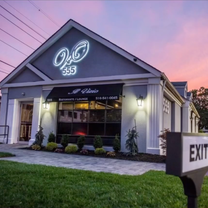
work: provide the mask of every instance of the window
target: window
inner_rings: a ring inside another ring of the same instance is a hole
[[[58,134],[68,134],[76,136],[77,135],[82,135],[91,136],[98,135],[106,137],[110,137],[114,138],[116,134],[120,135],[121,129],[121,116],[122,102],[121,97],[119,100],[111,101],[101,101],[77,102],[63,103],[59,103],[58,122]]]

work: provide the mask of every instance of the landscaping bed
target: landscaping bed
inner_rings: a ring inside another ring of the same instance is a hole
[[[120,175],[108,173],[100,173],[89,171],[52,167],[40,165],[33,165],[7,161],[0,161],[0,208],[59,208],[57,207],[63,208],[67,207],[74,208],[137,208],[183,208],[187,207],[187,198],[184,194],[183,190],[183,186],[179,178],[173,176],[167,175],[162,171],[150,171],[142,175],[134,176]],[[199,197],[198,204],[199,207],[204,208],[208,207],[208,199],[207,195],[208,189],[208,177],[205,177],[203,183],[201,196]]]
[[[115,156],[109,156],[106,154],[102,154],[98,155],[93,151],[88,150],[88,154],[83,154],[78,151],[74,153],[70,153],[70,154],[86,156],[100,157],[103,158],[120,159],[124,160],[139,161],[146,162],[161,163],[165,163],[166,159],[166,156],[160,155],[156,155],[144,153],[138,153],[137,155],[133,156],[128,156],[124,153],[120,152],[116,153]],[[63,148],[59,148],[57,149],[61,151],[56,152],[57,155],[59,153],[64,154],[68,154],[63,151]],[[31,147],[26,147],[22,149],[26,149],[34,151]],[[44,148],[40,148],[42,149],[39,151],[44,151],[51,152],[53,151],[49,151]],[[55,153],[54,150],[53,152]]]
[[[0,158],[7,157],[12,157],[16,155],[6,152],[0,152]]]

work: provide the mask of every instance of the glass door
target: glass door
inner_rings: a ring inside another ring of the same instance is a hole
[[[33,109],[33,103],[22,103],[21,106],[21,115],[20,128],[20,132],[19,141],[22,142],[26,142],[30,140],[31,136],[32,123]]]

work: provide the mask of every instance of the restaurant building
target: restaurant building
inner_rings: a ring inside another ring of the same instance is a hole
[[[187,82],[171,83],[165,74],[119,47],[74,21],[70,20],[27,58],[0,83],[2,97],[1,101],[0,124],[9,126],[8,142],[4,137],[0,137],[4,142],[13,143],[26,143],[30,145],[34,142],[36,133],[41,125],[46,138],[43,143],[46,144],[49,133],[53,131],[56,136],[56,142],[59,143],[63,134],[70,134],[70,142],[74,143],[79,135],[86,135],[86,148],[91,148],[95,134],[102,136],[105,150],[111,150],[113,140],[116,134],[120,135],[122,151],[125,151],[125,144],[127,131],[136,125],[139,135],[138,142],[139,152],[143,152],[155,154],[160,154],[160,142],[158,136],[165,127],[174,132],[198,132],[198,123],[199,115],[191,101],[191,94],[187,92]]]

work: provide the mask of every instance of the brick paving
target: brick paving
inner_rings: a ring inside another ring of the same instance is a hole
[[[72,155],[48,152],[39,151],[35,151],[20,149],[24,145],[16,144],[0,144],[0,152],[8,152],[12,153],[16,155],[16,157],[1,158],[0,160],[14,161],[23,163],[34,164],[38,164],[59,167],[71,168],[73,169],[88,170],[98,172],[105,172],[118,174],[123,175],[140,175],[150,170],[154,170],[165,171],[165,164],[159,163],[153,163],[133,161],[114,159],[92,157],[88,156]]]

